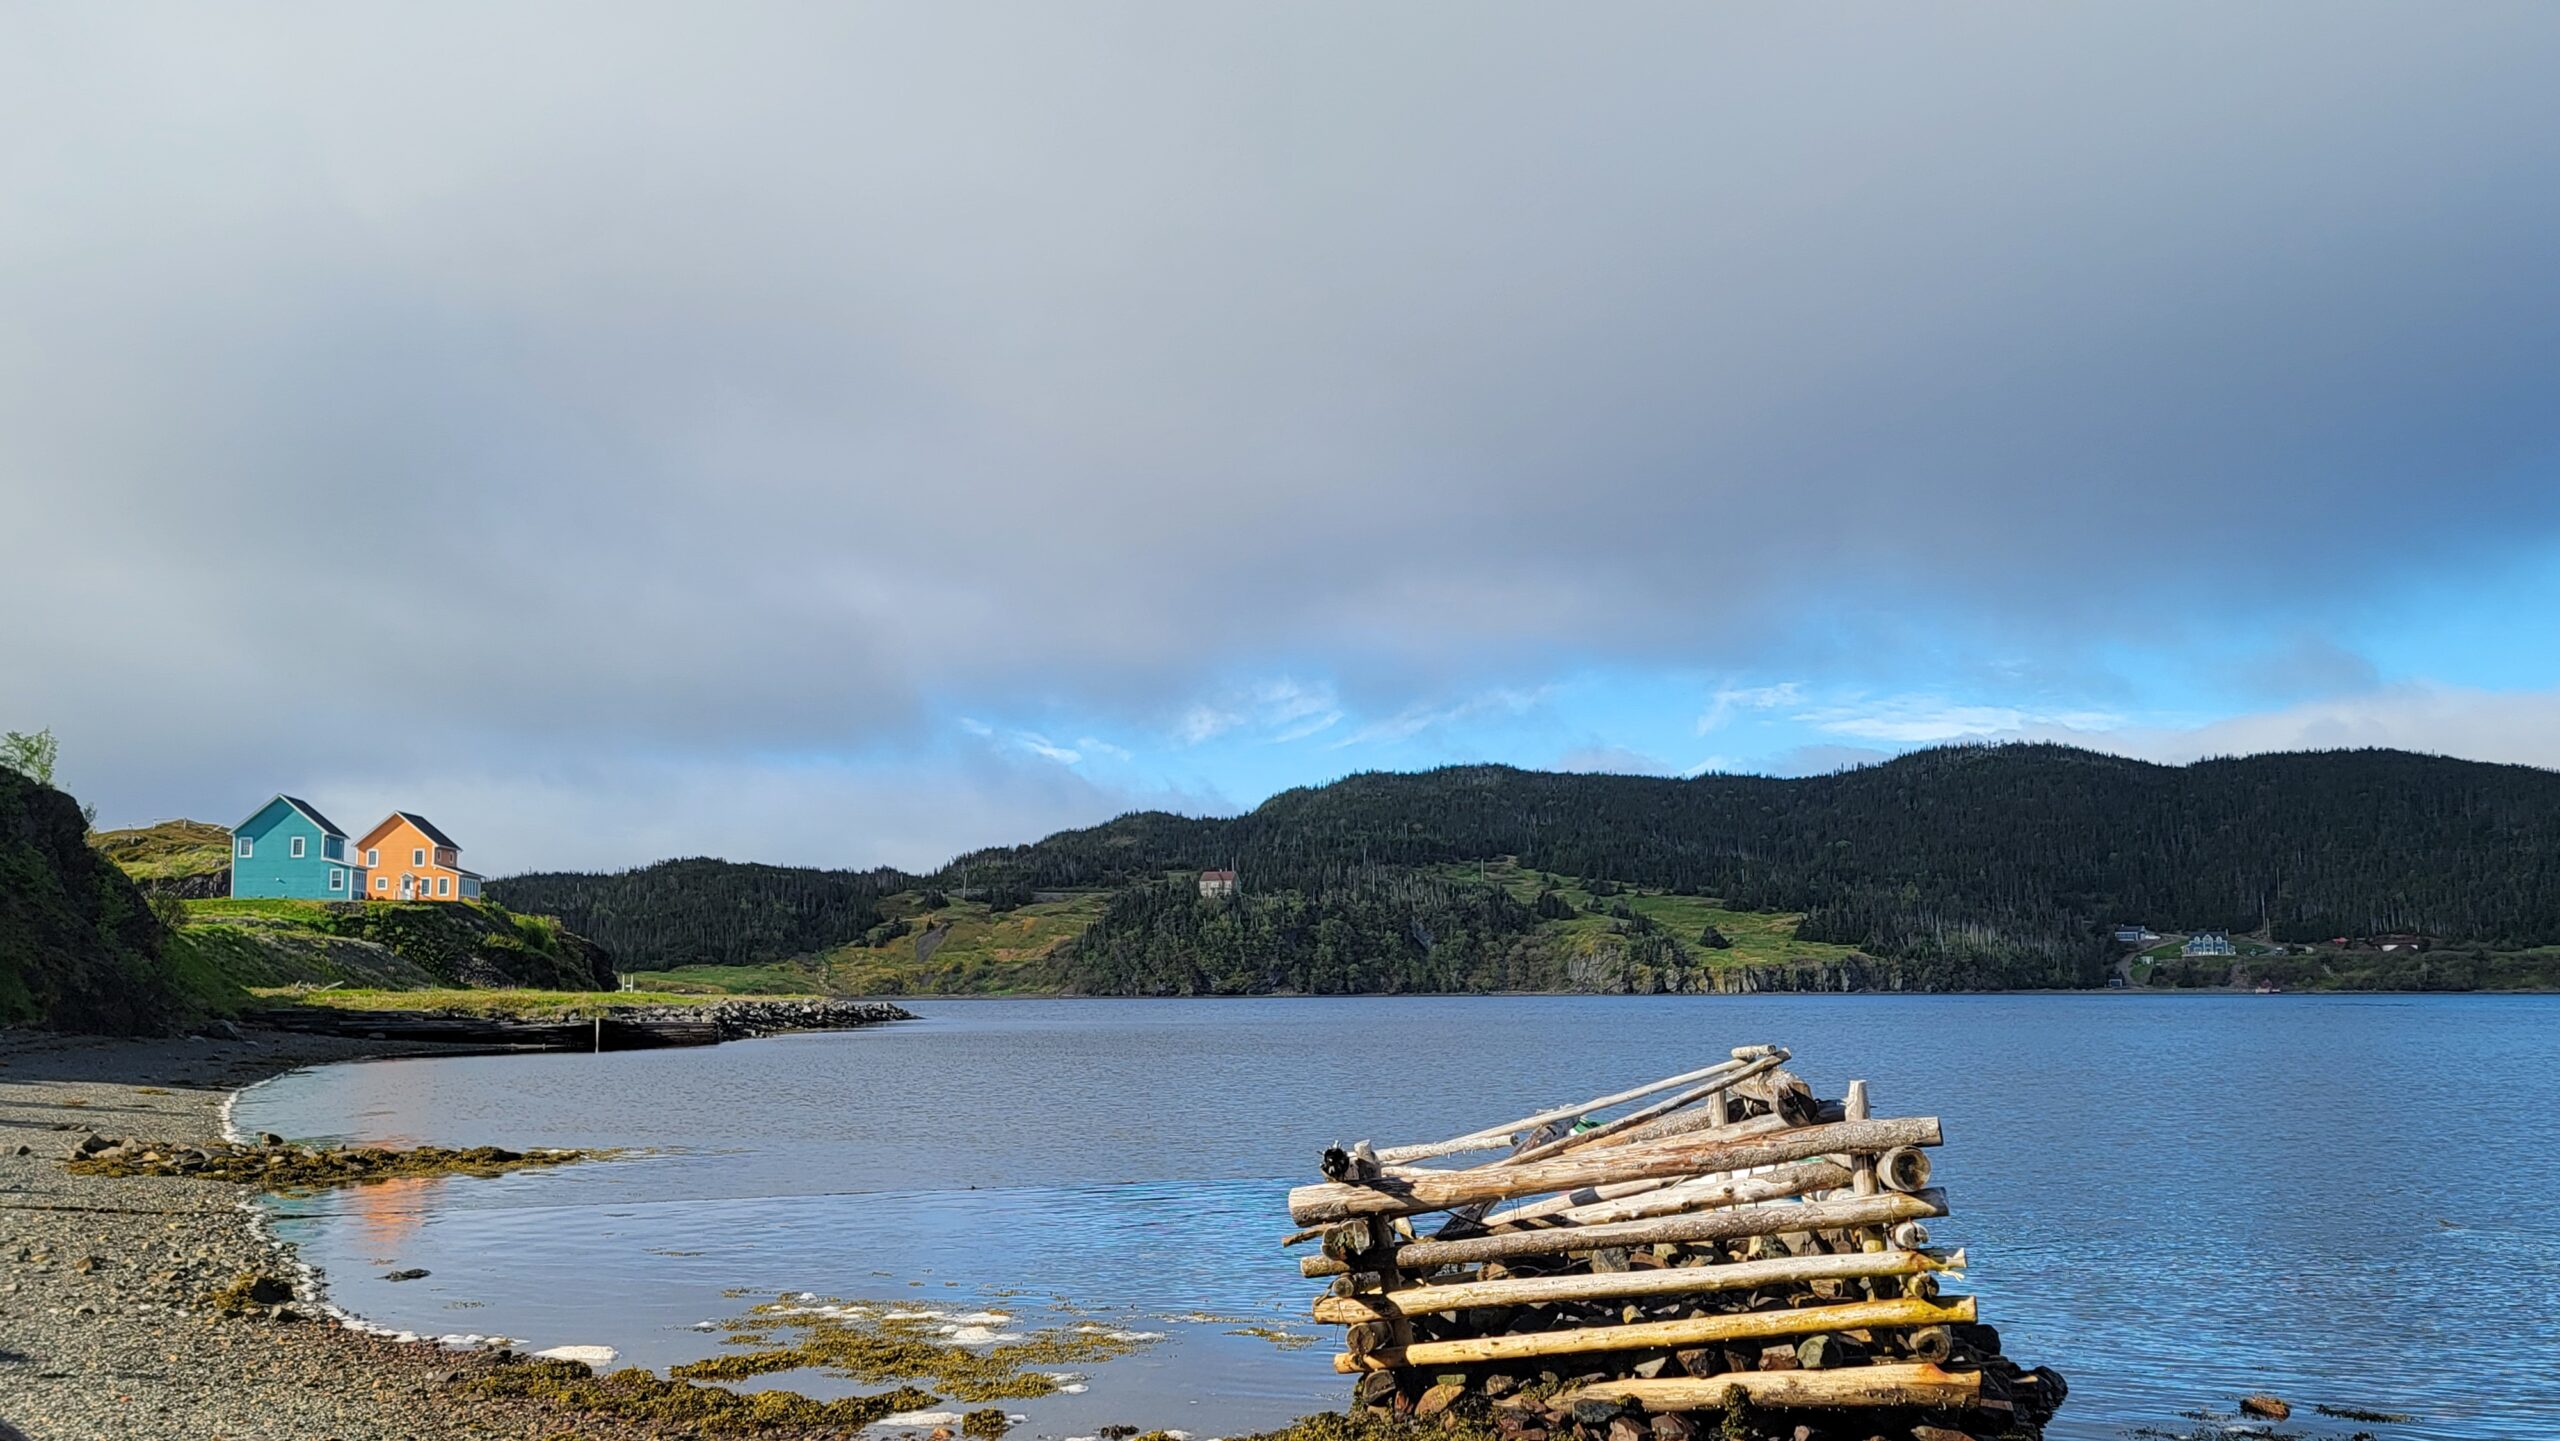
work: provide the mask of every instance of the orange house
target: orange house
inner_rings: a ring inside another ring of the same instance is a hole
[[[372,857],[368,898],[376,900],[448,900],[480,898],[482,876],[459,866],[459,846],[432,823],[415,814],[396,811],[368,831],[356,844],[361,856]]]

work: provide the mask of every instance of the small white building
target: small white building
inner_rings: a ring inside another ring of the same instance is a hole
[[[1198,885],[1199,896],[1204,899],[1232,897],[1238,892],[1237,872],[1229,870],[1205,870],[1199,874]]]
[[[2186,957],[2226,957],[2236,955],[2236,950],[2226,932],[2203,932],[2191,936],[2182,946],[2182,955]]]

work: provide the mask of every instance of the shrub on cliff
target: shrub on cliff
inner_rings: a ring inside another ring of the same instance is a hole
[[[73,798],[9,766],[0,766],[0,1022],[71,1031],[124,1034],[177,1032],[201,1020],[228,989],[186,965],[167,947],[168,933],[131,880],[87,844],[88,821]]]

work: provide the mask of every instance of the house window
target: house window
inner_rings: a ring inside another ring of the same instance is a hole
[[[326,858],[334,861],[343,859],[344,844],[343,840],[337,837],[329,837],[323,840],[323,853]]]
[[[307,848],[306,838],[298,836],[291,838],[289,842],[289,854],[291,858],[299,859],[305,857]]]
[[[412,851],[412,865],[423,867],[425,863],[425,852],[423,848],[417,848]]]
[[[379,866],[379,852],[377,848],[368,848],[364,854],[364,864],[369,869]]]
[[[387,891],[389,883],[388,876],[374,876],[373,881],[373,888],[377,891]]]
[[[332,867],[329,873],[328,889],[335,891],[342,891],[345,887],[345,871],[340,868]]]
[[[254,843],[251,838],[243,836],[238,838],[237,853],[240,858],[247,859],[253,856]]]
[[[448,895],[450,891],[451,877],[437,877],[436,882],[436,891],[438,895]]]

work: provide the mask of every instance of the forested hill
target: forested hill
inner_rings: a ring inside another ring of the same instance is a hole
[[[1076,947],[1070,983],[1108,990],[1193,989],[1203,978],[1166,973],[1188,947],[1279,954],[1280,973],[1208,976],[1217,983],[1294,988],[1328,965],[1337,989],[1410,988],[1503,975],[1505,940],[1535,925],[1527,910],[1476,897],[1435,866],[1514,856],[1524,870],[1715,898],[1734,910],[1804,913],[1798,936],[1901,962],[1926,985],[2094,984],[2114,954],[2106,929],[2120,920],[2167,931],[2265,928],[2279,941],[2404,932],[2493,947],[2560,942],[2560,773],[2382,751],[2294,753],[2166,767],[2052,745],[1927,750],[1872,767],[1804,779],[1710,776],[1684,780],[1534,772],[1490,765],[1364,776],[1282,793],[1243,817],[1201,820],[1150,812],[956,860],[929,883],[976,895],[1101,888],[1117,892],[1103,919]],[[925,881],[884,873],[799,872],[690,861],[613,878],[522,877],[496,890],[508,906],[559,913],[621,954],[651,943],[626,931],[674,927],[706,958],[764,958],[779,944],[847,939],[880,921],[864,900]],[[1290,898],[1265,931],[1217,932],[1166,875],[1235,864],[1249,900]],[[1447,936],[1481,952],[1452,972]],[[1322,961],[1317,933],[1330,918],[1334,945]]]
[[[543,873],[510,877],[487,884],[488,897],[514,911],[560,917],[574,931],[599,943],[628,970],[686,963],[747,965],[814,952],[860,935],[881,923],[880,898],[917,884],[913,878],[892,870],[838,871],[687,858],[613,874]]]
[[[1348,866],[1428,864],[1510,854],[1534,869],[1717,896],[1751,908],[1829,913],[1833,938],[1883,941],[1884,935],[1848,935],[1852,913],[2002,924],[2038,917],[2146,920],[2156,927],[2251,929],[2271,920],[2279,940],[2404,931],[2491,942],[2560,941],[2560,773],[2377,750],[2277,754],[2170,767],[2046,744],[1930,749],[1871,767],[1794,780],[1711,775],[1685,780],[1532,772],[1494,765],[1358,775],[1324,787],[1289,790],[1235,820],[1190,820],[1150,812],[955,861],[948,875],[1010,876],[1037,887],[1111,886],[1173,868],[1237,863],[1255,883],[1290,887]]]

